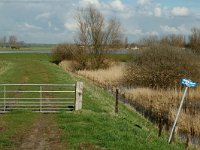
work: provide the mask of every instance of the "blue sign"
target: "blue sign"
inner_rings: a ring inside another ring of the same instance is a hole
[[[192,88],[197,86],[197,83],[196,82],[192,82],[191,80],[185,78],[184,77],[181,81],[182,84],[188,87]]]

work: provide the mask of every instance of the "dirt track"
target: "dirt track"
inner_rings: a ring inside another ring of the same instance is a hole
[[[56,150],[65,149],[64,146],[61,141],[61,132],[58,127],[55,121],[53,114],[41,114],[38,120],[34,123],[32,127],[26,134],[21,143],[20,142],[16,149],[19,150]]]

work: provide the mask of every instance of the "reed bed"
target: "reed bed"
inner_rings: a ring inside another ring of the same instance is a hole
[[[110,68],[106,69],[93,70],[81,70],[74,72],[79,75],[89,79],[102,86],[114,88],[118,87],[122,87],[120,90],[120,95],[124,97],[129,104],[130,104],[139,112],[154,123],[158,125],[159,131],[159,137],[164,127],[168,132],[170,130],[175,119],[176,114],[183,94],[183,88],[177,89],[170,89],[166,90],[158,89],[156,90],[148,88],[135,88],[127,89],[122,86],[123,75],[125,63],[117,63],[117,64],[113,64]],[[185,100],[177,126],[177,132],[180,134],[190,138],[190,140],[195,137],[196,139],[200,139],[200,91],[199,93],[200,88],[193,89],[189,89]],[[64,69],[69,71],[73,71],[72,67],[73,63],[70,61],[64,61],[59,65]]]
[[[147,88],[137,88],[133,89],[128,89],[124,91],[121,91],[121,93],[127,100],[128,98],[129,103],[133,104],[136,108],[139,111],[145,116],[151,119],[153,122],[158,124],[160,128],[161,127],[165,126],[168,131],[171,128],[172,124],[175,119],[175,116],[181,100],[183,94],[183,90],[155,90]],[[195,89],[189,89],[189,91],[186,97],[177,126],[178,131],[181,135],[183,133],[192,137],[200,137],[200,97],[199,88]]]
[[[120,84],[123,78],[124,66],[126,64],[122,63],[115,63],[110,66],[110,67],[106,69],[90,70],[81,70],[75,71],[75,73],[86,78],[98,83],[99,84],[105,87],[107,87],[116,86]],[[70,61],[64,61],[59,65],[66,70],[73,71],[73,63]]]
[[[59,65],[61,68],[67,71],[74,71],[73,66],[73,61],[69,60],[65,60],[61,62],[60,61]]]

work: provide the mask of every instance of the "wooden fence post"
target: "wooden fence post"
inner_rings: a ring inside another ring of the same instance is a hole
[[[118,113],[118,99],[119,89],[117,87],[116,92],[116,98],[115,109],[115,113]]]
[[[6,110],[6,86],[4,86],[4,113]]]
[[[77,82],[76,85],[76,89],[75,93],[76,91],[75,104],[75,111],[82,109],[82,98],[83,86],[83,82]]]

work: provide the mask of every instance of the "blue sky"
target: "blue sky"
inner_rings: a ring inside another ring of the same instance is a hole
[[[199,27],[200,23],[200,1],[196,0],[0,0],[0,37],[14,35],[18,36],[18,39],[27,43],[54,43],[73,42],[75,33],[77,30],[76,23],[74,19],[75,10],[79,7],[84,7],[90,4],[94,5],[103,13],[106,18],[117,17],[121,22],[123,29],[123,35],[128,37],[129,42],[133,42],[150,35],[156,35],[161,36],[171,34],[180,34],[189,35],[192,27]]]

